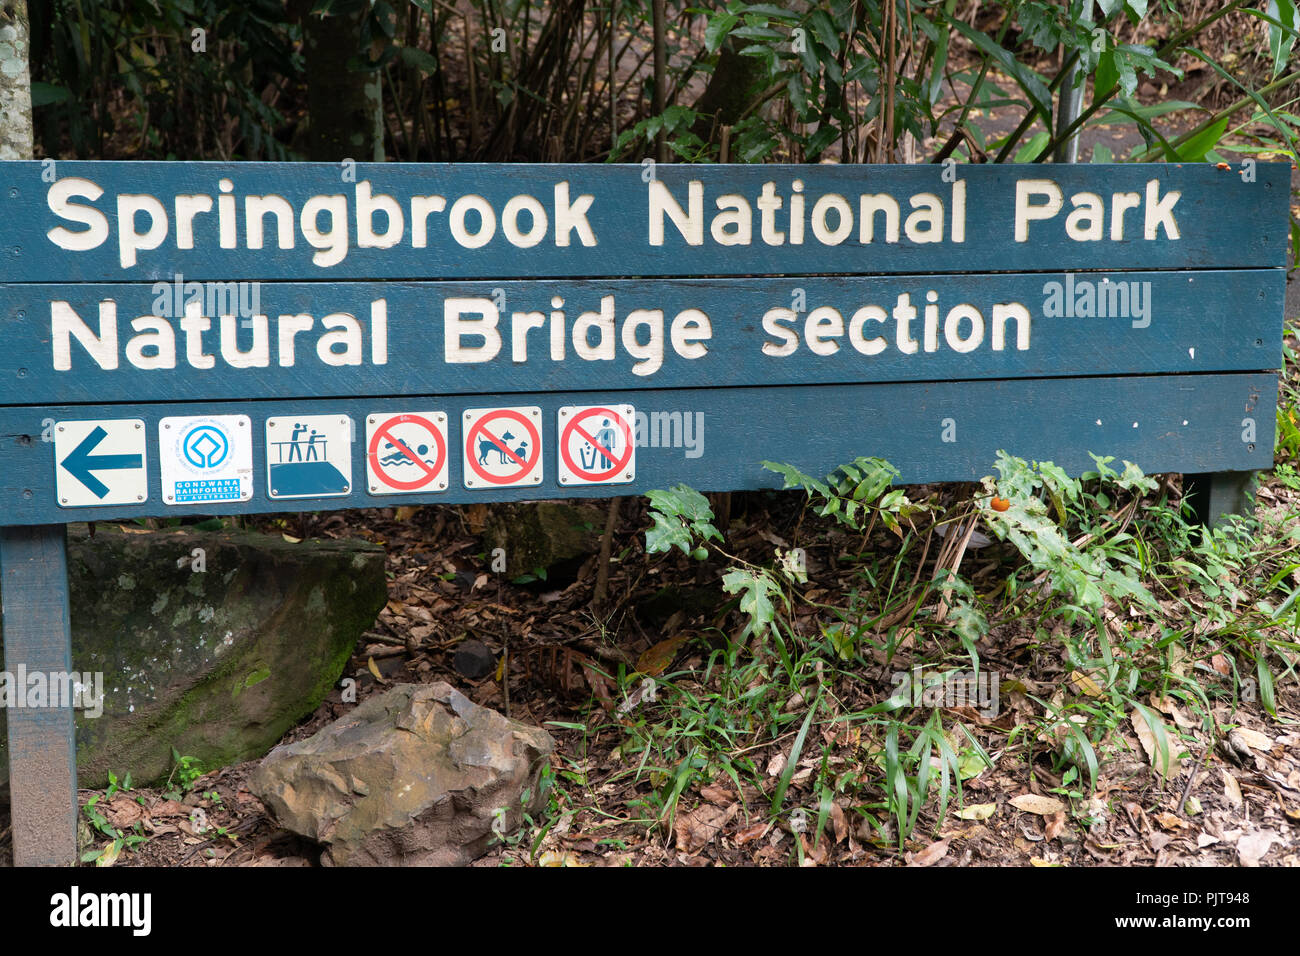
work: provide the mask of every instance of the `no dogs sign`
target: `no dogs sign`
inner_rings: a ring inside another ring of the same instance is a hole
[[[536,485],[542,483],[543,473],[542,460],[541,409],[535,406],[467,409],[462,417],[465,439],[464,482],[467,488],[486,488]]]

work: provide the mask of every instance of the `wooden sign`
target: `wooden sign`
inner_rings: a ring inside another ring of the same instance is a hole
[[[0,163],[0,549],[6,660],[39,671],[70,668],[64,523],[77,520],[634,494],[683,482],[705,491],[777,487],[762,461],[786,462],[817,475],[864,454],[888,458],[906,483],[980,478],[1001,449],[1079,472],[1092,465],[1089,452],[1133,461],[1145,470],[1207,474],[1212,515],[1242,486],[1241,474],[1271,466],[1281,338],[1290,170],[1288,164],[1025,166],[637,166],[45,162]],[[9,717],[15,860],[67,865],[75,858],[76,785],[72,714],[68,707],[15,711]]]
[[[1029,166],[550,166],[45,162],[0,167],[0,312],[8,346],[0,356],[0,503],[9,525],[186,513],[241,513],[389,505],[393,501],[457,502],[632,493],[680,482],[711,491],[775,486],[762,460],[786,461],[819,475],[863,453],[889,458],[907,482],[978,479],[1001,449],[1082,471],[1091,452],[1132,460],[1148,471],[1246,471],[1271,465],[1274,390],[1280,354],[1289,171],[1286,164]],[[627,408],[607,436],[627,436],[617,451],[563,425],[563,409]],[[190,445],[163,423],[195,421]]]

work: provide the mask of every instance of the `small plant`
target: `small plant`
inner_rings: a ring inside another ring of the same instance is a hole
[[[127,773],[120,784],[115,773],[110,770],[108,787],[103,795],[95,794],[90,797],[82,809],[93,830],[108,838],[111,842],[101,847],[89,849],[83,852],[80,858],[82,862],[94,862],[98,866],[113,866],[124,849],[132,850],[148,841],[141,822],[137,821],[128,829],[121,829],[112,825],[101,808],[101,800],[108,801],[121,792],[129,792],[132,788],[131,773]]]
[[[182,756],[174,746],[172,749],[173,767],[166,782],[164,795],[169,799],[179,800],[194,787],[196,781],[206,773],[199,759],[192,756]]]

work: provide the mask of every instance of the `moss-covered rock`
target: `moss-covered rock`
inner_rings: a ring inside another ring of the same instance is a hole
[[[372,625],[387,596],[383,549],[365,542],[331,540],[291,543],[280,537],[239,531],[126,533],[113,526],[98,525],[92,539],[85,526],[69,526],[68,549],[73,671],[103,673],[103,714],[97,718],[77,713],[78,780],[81,786],[104,786],[109,770],[144,783],[166,777],[172,766],[172,747],[209,769],[265,754],[299,719],[313,711],[338,679],[360,634]],[[0,709],[0,783],[7,783],[8,765],[3,713]]]
[[[487,519],[484,536],[489,552],[497,548],[505,549],[506,574],[511,577],[535,573],[540,569],[550,571],[560,565],[575,564],[599,550],[607,507],[584,502],[530,502],[494,506]]]

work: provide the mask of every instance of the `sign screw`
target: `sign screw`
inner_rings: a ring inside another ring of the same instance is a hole
[[[31,499],[33,496],[33,491],[30,489],[24,489],[22,493],[25,499]]]
[[[27,373],[27,368],[19,368],[17,372],[17,376],[21,378],[26,377]]]

